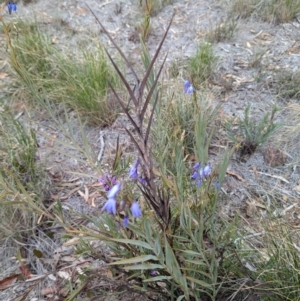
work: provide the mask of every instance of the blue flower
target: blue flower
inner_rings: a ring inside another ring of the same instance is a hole
[[[138,179],[139,181],[142,185],[146,185],[147,183],[146,178],[139,177],[141,178]]]
[[[198,169],[199,167],[200,169],[201,163],[200,162],[196,162],[194,166],[193,167],[194,170]]]
[[[17,9],[17,5],[14,3],[9,2],[7,5],[7,7],[10,15],[12,12],[12,11],[16,11]]]
[[[133,201],[131,207],[131,211],[133,216],[136,217],[141,217],[142,215],[142,214],[139,204],[135,201]]]
[[[126,229],[129,223],[129,219],[126,215],[123,220],[124,229],[125,227]]]
[[[158,271],[154,270],[150,271],[150,273],[151,276],[155,276],[159,275]]]
[[[137,179],[138,177],[137,168],[138,170],[139,160],[136,160],[135,164],[131,167],[128,174],[130,175],[128,176],[134,179]]]
[[[118,183],[112,187],[108,192],[107,195],[108,199],[115,198],[119,191],[120,191],[121,185],[122,184]]]
[[[116,214],[116,200],[113,198],[109,198],[106,202],[102,208],[102,211],[106,211],[111,214]]]
[[[199,175],[197,171],[194,171],[194,172],[191,177],[192,181],[193,180],[197,179]]]
[[[202,184],[202,179],[200,178],[197,182],[197,187],[199,188]]]
[[[189,80],[185,80],[184,83],[184,93],[189,94],[193,94],[194,90],[194,89],[192,85]]]
[[[209,163],[204,167],[203,171],[204,177],[207,177],[211,174],[212,170],[211,165]]]

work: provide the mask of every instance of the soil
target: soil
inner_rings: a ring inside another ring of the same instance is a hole
[[[232,38],[215,44],[213,49],[218,57],[216,70],[211,80],[214,102],[220,103],[224,118],[236,116],[242,117],[246,106],[251,103],[251,117],[259,118],[271,110],[275,102],[281,108],[274,121],[294,125],[288,107],[298,99],[283,100],[277,97],[276,79],[286,71],[297,72],[300,67],[300,25],[297,19],[285,24],[275,24],[263,22],[256,18],[244,20],[236,16],[237,30]],[[284,139],[283,129],[261,148],[257,148],[246,160],[241,161],[238,155],[234,155],[229,165],[226,182],[223,188],[224,198],[224,213],[233,217],[236,211],[241,211],[250,222],[260,208],[255,205],[255,199],[269,191],[270,198],[264,197],[267,205],[275,204],[281,211],[292,206],[288,213],[298,222],[299,210],[298,202],[300,191],[299,187],[300,173],[299,157],[300,135]],[[111,52],[115,51],[84,3],[90,6],[136,68],[140,71],[140,46],[136,29],[137,24],[142,18],[139,0],[123,1],[96,1],[92,0],[80,1],[71,0],[61,1],[38,0],[27,4],[18,3],[18,12],[11,15],[5,14],[5,19],[13,21],[19,19],[37,20],[51,35],[53,40],[64,49],[73,48],[83,44],[86,36],[98,37]],[[195,53],[205,34],[227,18],[230,1],[210,0],[177,0],[162,8],[151,20],[152,29],[146,44],[153,55],[172,15],[175,11],[174,20],[160,54],[159,63],[168,52],[166,70],[166,77],[170,72],[173,63],[179,62],[184,65],[186,60]],[[65,210],[75,213],[99,212],[104,200],[103,196],[97,194],[94,200],[84,198],[85,187],[96,183],[100,175],[86,163],[77,161],[54,151],[53,146],[43,135],[38,135],[38,141],[40,146],[39,153],[41,160],[46,160],[51,183],[63,182],[70,185],[49,190],[50,197],[63,199],[63,205]],[[111,127],[104,128],[86,127],[87,136],[97,155],[102,147],[101,138],[104,137],[104,152],[100,164],[102,171],[108,171],[118,137],[126,155],[133,155],[133,148],[123,127],[124,116],[122,114]],[[20,118],[27,124],[29,117],[35,121],[31,125],[40,133],[44,133],[60,139],[65,139],[63,134],[54,123],[44,118],[43,114],[32,117],[22,105],[19,110],[24,113]],[[56,241],[48,241],[44,249],[53,262],[57,253],[72,257],[72,250]],[[25,292],[28,286],[20,283],[0,292],[0,300],[11,300]],[[15,261],[7,259],[0,267],[2,272],[1,279],[15,272],[18,266]],[[51,300],[41,294],[52,282],[50,278],[47,283],[32,291],[27,300]],[[3,47],[0,51],[0,74],[9,64]],[[49,272],[44,264],[35,262],[32,273],[41,274]],[[3,92],[9,87],[10,76],[0,79],[0,86]],[[81,141],[78,124],[74,116],[74,132]],[[134,293],[130,292],[130,296],[123,295],[122,300],[131,300]],[[183,83],[184,77],[180,70],[177,80]],[[99,260],[97,267],[104,270],[104,261]],[[262,60],[254,61],[263,50]],[[39,245],[46,238],[41,233]],[[99,300],[116,300],[109,296]],[[6,45],[2,36],[0,45]],[[82,178],[80,174],[90,175]],[[107,275],[108,281],[114,281]]]

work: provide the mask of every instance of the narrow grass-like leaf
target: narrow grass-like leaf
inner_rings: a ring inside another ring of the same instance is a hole
[[[144,158],[144,153],[140,146],[131,133],[126,127],[125,130],[130,137],[133,143],[134,143],[138,150],[142,158]]]
[[[145,113],[148,105],[151,99],[153,93],[155,89],[159,78],[161,73],[167,57],[167,55],[166,55],[161,66],[153,84],[148,94],[143,107],[141,113],[141,120],[143,120],[144,116]],[[158,97],[158,93],[156,96]]]
[[[166,267],[168,271],[173,277],[175,281],[179,284],[180,284],[182,290],[186,293],[188,289],[187,286],[186,279],[182,274],[180,269],[179,264],[175,256],[173,251],[168,242],[166,236],[165,238],[165,253]]]
[[[164,267],[162,265],[158,264],[144,263],[146,264],[138,264],[136,265],[123,267],[123,269],[128,270],[148,270],[163,269]]]
[[[167,35],[173,20],[175,14],[173,14],[170,21],[168,26],[162,39],[154,55],[150,64],[149,65],[148,69],[147,69],[144,77],[142,81],[141,80],[140,89],[140,93],[143,94],[144,89],[154,64],[157,58],[162,46]]]
[[[128,60],[120,48],[116,43],[104,26],[102,24],[99,19],[87,3],[85,3],[86,5],[89,9],[92,14],[95,18],[98,23],[101,27],[102,29],[106,34],[110,40],[122,57],[126,63],[127,65],[130,69],[132,73],[135,78],[135,79],[137,83],[138,79],[137,75],[132,67],[131,63]],[[135,103],[136,108],[138,105],[138,103],[134,95],[132,99]]]
[[[150,278],[143,280],[143,282],[153,282],[165,280],[170,280],[173,278],[170,276],[165,276],[161,275],[163,276],[158,276]]]
[[[191,263],[197,265],[206,266],[206,264],[202,261],[204,260],[185,260],[185,262]]]
[[[116,239],[112,238],[109,240],[122,243],[126,244],[139,246],[150,250],[154,250],[153,249],[148,243],[142,241],[130,239]]]
[[[212,285],[205,282],[201,280],[193,278],[189,276],[185,276],[187,280],[191,281],[192,282],[196,283],[208,289],[213,290]]]
[[[128,112],[128,111],[125,107],[124,103],[123,102],[116,91],[115,90],[109,82],[109,85],[117,99],[122,108],[124,112],[127,116],[137,132],[140,136],[140,130],[138,126],[131,116]]]
[[[156,260],[157,262],[158,258],[156,256],[152,255],[141,255],[143,256],[138,256],[133,258],[121,260],[116,262],[111,263],[108,265],[128,264],[142,262],[150,260]]]
[[[137,107],[138,100],[136,98],[133,91],[130,86],[128,82],[125,78],[120,70],[110,55],[106,49],[105,50],[110,60],[122,81],[126,88],[126,89],[128,92],[136,107]],[[122,100],[118,101],[121,102],[123,104],[122,108],[125,107]]]

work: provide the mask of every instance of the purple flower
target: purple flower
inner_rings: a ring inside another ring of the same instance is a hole
[[[211,166],[209,163],[204,167],[203,172],[204,177],[207,177],[211,174],[212,170]]]
[[[109,185],[107,185],[106,183],[103,185],[106,192],[108,192],[110,189]]]
[[[200,162],[196,162],[194,166],[193,167],[194,170],[198,169],[199,167],[200,169],[201,163]]]
[[[98,181],[101,185],[102,184],[105,190],[106,191],[108,191],[112,188],[110,187],[117,184],[116,176],[115,178],[115,176],[105,175],[101,177],[100,177]]]
[[[218,191],[221,187],[220,182],[218,181],[216,181],[215,186]]]
[[[194,90],[194,89],[192,85],[189,80],[185,80],[184,83],[184,93],[189,94],[193,94]]]
[[[142,185],[146,185],[147,183],[146,179],[144,178],[139,177],[141,178],[138,179],[139,181]]]
[[[126,229],[129,223],[129,219],[126,215],[123,220],[124,229],[125,227]]]
[[[106,202],[102,208],[102,211],[106,211],[111,214],[116,214],[116,200],[113,198],[109,198]]]
[[[194,171],[191,177],[192,181],[193,180],[197,179],[199,175],[197,171]]]
[[[133,201],[131,207],[131,211],[133,216],[136,217],[141,217],[142,215],[142,214],[139,204],[135,201]]]
[[[116,185],[117,183],[116,177],[112,176],[110,180],[113,185]]]
[[[199,188],[202,184],[202,179],[200,178],[197,182],[197,187]]]
[[[16,11],[17,9],[17,5],[14,3],[9,2],[7,5],[7,7],[10,15],[12,12],[12,11]]]
[[[134,179],[137,179],[138,177],[137,168],[138,170],[139,160],[136,160],[135,164],[131,167],[128,174],[130,175],[128,176]]]
[[[159,275],[158,271],[154,270],[150,271],[150,273],[151,276],[155,276]]]
[[[112,187],[108,192],[107,195],[108,199],[110,199],[115,198],[119,191],[120,191],[121,185],[122,184],[118,183]]]

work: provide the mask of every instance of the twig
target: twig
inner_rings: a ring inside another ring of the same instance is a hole
[[[99,134],[100,136],[98,140],[99,141],[100,139],[100,149],[97,159],[95,163],[95,166],[97,166],[100,162],[102,158],[104,150],[105,145],[104,140],[104,135],[102,131],[100,130]]]

